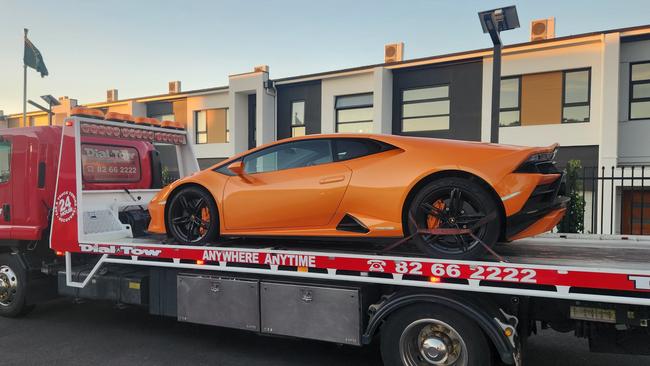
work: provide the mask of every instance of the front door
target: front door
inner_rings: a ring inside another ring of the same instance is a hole
[[[0,139],[0,239],[10,239],[11,237],[12,219],[11,221],[12,197],[11,171],[12,165],[12,136],[2,136]]]
[[[646,235],[650,234],[650,191],[638,189],[634,190],[628,189],[623,190],[623,198],[621,212],[622,212],[621,225],[621,233],[629,235]]]
[[[312,139],[276,145],[243,158],[245,174],[229,178],[224,191],[224,223],[227,230],[243,233],[247,230],[270,229],[308,228],[327,225],[336,211],[347,187],[352,172],[345,165],[333,162],[331,141],[327,139]]]

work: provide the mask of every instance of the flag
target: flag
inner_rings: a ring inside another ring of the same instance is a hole
[[[43,57],[39,50],[35,47],[31,41],[25,36],[24,55],[24,64],[34,69],[41,74],[41,77],[47,76],[48,72],[47,68],[44,63]]]

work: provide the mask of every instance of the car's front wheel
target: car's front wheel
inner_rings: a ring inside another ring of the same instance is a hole
[[[473,180],[456,177],[448,177],[432,181],[425,185],[415,196],[411,203],[408,213],[408,235],[415,235],[412,240],[420,250],[431,257],[451,259],[477,259],[485,253],[485,247],[477,240],[468,234],[458,235],[445,235],[414,234],[427,229],[468,229],[475,228],[473,234],[489,247],[493,246],[498,239],[500,232],[500,217],[497,204],[492,196],[479,184]],[[485,218],[492,214],[492,219]]]
[[[216,239],[219,233],[219,223],[216,203],[210,194],[205,190],[195,186],[190,186],[180,189],[171,199],[167,204],[166,221],[166,225],[168,232],[173,236],[176,241],[183,244],[202,245],[207,243]]]

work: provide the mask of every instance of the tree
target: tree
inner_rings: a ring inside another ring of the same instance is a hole
[[[567,165],[566,170],[566,193],[570,200],[567,206],[567,210],[565,216],[558,225],[557,228],[560,233],[582,233],[584,230],[584,220],[585,200],[581,193],[583,183],[580,179],[579,172],[582,168],[580,160],[570,160]]]

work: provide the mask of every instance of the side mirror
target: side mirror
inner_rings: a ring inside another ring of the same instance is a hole
[[[239,160],[234,162],[229,165],[228,164],[228,169],[239,176],[245,175],[244,174],[244,165],[243,161]]]

